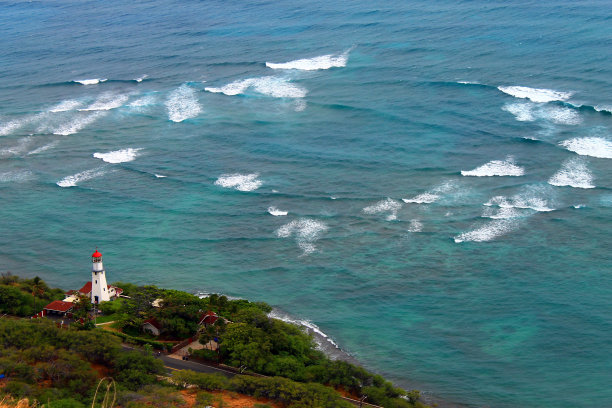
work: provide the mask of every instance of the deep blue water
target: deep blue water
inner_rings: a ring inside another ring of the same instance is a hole
[[[125,280],[195,291],[214,291],[268,302],[299,320],[308,320],[366,366],[407,387],[416,387],[447,402],[472,406],[585,407],[612,405],[612,269],[610,229],[612,212],[612,7],[609,1],[500,2],[482,1],[395,2],[183,1],[122,1],[0,2],[0,269],[30,276],[39,275],[55,285],[76,289],[89,278],[90,254],[97,245],[103,254],[110,281]],[[87,86],[74,80],[107,79]],[[289,214],[272,216],[269,206]]]

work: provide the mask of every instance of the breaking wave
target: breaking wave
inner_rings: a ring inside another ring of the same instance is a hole
[[[533,192],[525,192],[527,193],[518,194],[509,198],[505,196],[495,196],[483,205],[491,207],[498,207],[504,209],[528,209],[540,212],[545,212],[554,211],[554,208],[550,207],[547,199],[537,195],[533,194]]]
[[[307,320],[296,319],[289,316],[275,309],[274,309],[267,315],[271,318],[277,319],[289,323],[295,324],[304,328],[308,331],[310,331],[325,339],[328,342],[335,347],[339,349],[339,346],[326,334],[315,324]]]
[[[408,229],[409,232],[421,232],[423,228],[423,224],[418,220],[417,219],[413,219],[412,221],[411,219]]]
[[[270,97],[281,98],[302,98],[306,96],[307,90],[297,85],[293,84],[287,79],[274,76],[264,76],[266,77],[251,78],[235,81],[220,88],[214,87],[206,87],[205,90],[214,93],[222,93],[229,96],[241,94],[246,94],[249,89],[256,93]]]
[[[585,137],[581,138],[575,138],[563,141],[559,143],[563,147],[580,155],[601,158],[612,158],[612,141],[598,137]]]
[[[117,94],[108,92],[100,95],[92,104],[85,108],[79,109],[79,111],[106,111],[120,107],[130,98],[126,95],[122,94]]]
[[[533,88],[522,86],[499,86],[498,89],[502,92],[517,98],[528,99],[533,102],[540,103],[555,101],[564,101],[570,98],[574,94],[571,92],[565,92],[548,89],[538,88]]]
[[[274,216],[286,216],[288,213],[288,211],[284,211],[272,206],[267,209],[268,213]]]
[[[84,128],[107,114],[107,111],[96,111],[91,113],[84,115],[79,116],[69,122],[63,124],[55,128],[52,132],[53,134],[67,136],[78,132]]]
[[[132,108],[141,108],[147,106],[149,106],[155,104],[156,100],[155,96],[151,95],[147,95],[147,96],[142,97],[135,100],[126,105]]]
[[[202,108],[198,100],[195,90],[184,84],[183,84],[169,94],[168,98],[165,103],[169,119],[174,122],[179,122],[196,117],[202,110]]]
[[[345,67],[347,63],[350,50],[348,50],[341,54],[331,54],[319,56],[311,58],[300,59],[283,63],[278,63],[266,62],[266,66],[273,69],[289,69],[304,70],[308,71],[329,69],[335,67]]]
[[[0,173],[0,182],[6,183],[7,182],[21,182],[30,180],[34,178],[34,174],[29,170],[15,170],[13,171],[4,172]]]
[[[41,153],[45,151],[53,148],[59,144],[59,141],[57,140],[37,148],[29,152],[28,151],[28,155],[33,155]]]
[[[474,176],[478,177],[495,176],[524,176],[524,169],[516,165],[513,158],[510,156],[504,161],[498,160],[494,160],[472,170],[466,171],[461,171],[462,176]]]
[[[294,236],[298,246],[304,253],[306,255],[316,251],[315,243],[320,237],[322,233],[328,229],[327,225],[323,222],[307,218],[292,221],[282,226],[276,231],[276,235],[280,238],[286,238]]]
[[[216,180],[214,184],[226,188],[233,188],[240,191],[251,191],[255,190],[260,187],[264,183],[258,179],[259,174],[257,173],[242,175],[244,174],[226,174],[222,175]]]
[[[67,100],[61,102],[53,107],[49,109],[49,112],[56,113],[60,112],[64,112],[74,110],[83,104],[82,103],[82,102],[75,100]]]
[[[19,128],[24,125],[24,122],[19,120],[13,120],[0,125],[0,136],[4,136],[8,135]]]
[[[406,203],[428,204],[436,201],[441,197],[437,194],[435,194],[427,192],[418,195],[410,199],[403,198],[402,200]]]
[[[582,118],[577,111],[568,107],[560,106],[543,106],[527,102],[528,103],[509,103],[503,106],[502,110],[506,111],[514,115],[517,121],[521,121],[530,122],[538,120],[543,120],[552,122],[556,124],[575,125],[582,123]]]
[[[92,179],[99,176],[105,173],[103,166],[98,168],[88,170],[72,175],[66,177],[56,183],[59,186],[64,188],[77,186],[80,182]]]
[[[560,170],[549,179],[548,183],[555,186],[570,186],[570,187],[587,189],[594,188],[593,181],[593,177],[584,160],[573,158],[575,159],[570,159],[564,162]]]
[[[388,221],[397,220],[397,213],[402,205],[398,202],[390,198],[387,198],[376,203],[370,206],[365,207],[362,211],[366,214],[371,214],[388,213],[386,218]]]
[[[134,81],[138,82],[139,83],[141,82],[149,76],[146,74],[143,75],[134,79]]]
[[[403,198],[402,201],[406,203],[429,204],[437,201],[444,195],[452,192],[458,189],[457,185],[450,181],[447,181],[439,185],[424,193],[418,195],[412,198],[408,199]]]
[[[477,242],[485,242],[493,240],[514,230],[518,227],[517,223],[511,220],[505,219],[498,220],[494,220],[474,230],[463,233],[454,238],[455,243],[459,243],[468,241]]]
[[[104,82],[108,81],[107,80],[106,78],[95,78],[91,79],[88,79],[74,80],[71,82],[78,83],[84,85],[93,85],[98,84]]]
[[[100,159],[108,163],[114,164],[132,161],[137,157],[139,151],[143,149],[140,148],[128,148],[119,150],[103,153],[95,152],[92,157]]]

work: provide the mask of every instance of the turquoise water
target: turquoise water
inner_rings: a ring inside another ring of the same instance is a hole
[[[367,367],[451,404],[504,407],[611,406],[612,348],[610,226],[612,211],[612,65],[609,46],[612,35],[612,8],[609,2],[386,2],[208,2],[63,2],[0,3],[0,268],[24,275],[39,275],[55,285],[77,289],[89,276],[90,253],[99,246],[111,281],[126,280],[196,291],[214,291],[268,302],[296,319],[309,321]]]

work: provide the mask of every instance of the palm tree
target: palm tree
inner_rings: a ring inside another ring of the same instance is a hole
[[[39,295],[43,295],[45,292],[46,288],[46,284],[42,280],[40,277],[36,276],[33,280],[32,287],[32,294],[34,298],[34,308],[35,314],[37,313],[36,300],[36,296]]]

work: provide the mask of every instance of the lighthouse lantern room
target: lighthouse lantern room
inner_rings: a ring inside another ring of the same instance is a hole
[[[110,300],[109,288],[107,284],[105,272],[102,260],[102,255],[97,249],[92,255],[92,270],[91,293],[91,302],[95,304]]]

